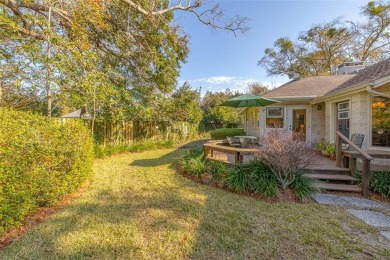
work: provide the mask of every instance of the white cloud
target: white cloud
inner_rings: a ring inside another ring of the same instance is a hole
[[[210,77],[205,79],[204,82],[210,84],[226,84],[234,80],[235,78],[236,77],[220,76],[213,76],[215,77]]]
[[[262,82],[258,79],[248,78],[243,77],[223,76],[212,76],[212,77],[187,80],[190,84],[192,88],[202,88],[202,94],[207,91],[213,91],[217,92],[220,91],[224,91],[225,89],[229,89],[234,92],[235,91],[244,92],[248,89],[248,84],[254,82],[260,82],[267,86],[271,89],[280,86],[285,82]],[[178,81],[181,82],[182,80]]]

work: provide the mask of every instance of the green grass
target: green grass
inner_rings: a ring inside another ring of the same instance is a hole
[[[380,240],[378,231],[357,220],[340,208],[315,204],[268,203],[263,201],[195,183],[176,173],[174,163],[184,155],[185,150],[166,149],[139,153],[127,153],[95,161],[94,174],[90,188],[68,206],[55,214],[5,250],[0,253],[0,259],[52,259],[59,258],[82,259],[86,258],[101,259],[286,259],[350,259],[383,258],[390,257],[389,250]]]

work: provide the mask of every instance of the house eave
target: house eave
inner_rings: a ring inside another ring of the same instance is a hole
[[[385,77],[384,77],[370,82],[369,85],[370,87],[375,88],[379,87],[385,84],[390,83],[390,75]]]
[[[313,100],[317,98],[317,96],[278,96],[276,97],[271,97],[271,98],[281,102],[286,101],[309,101]]]
[[[313,100],[312,104],[315,104],[327,101],[336,97],[352,94],[366,90],[367,86],[369,86],[369,84],[367,82],[366,84],[360,85],[359,86],[344,90],[333,93],[335,94],[323,96]]]

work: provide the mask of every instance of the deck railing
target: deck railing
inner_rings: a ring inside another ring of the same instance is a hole
[[[369,187],[370,161],[374,159],[368,154],[356,145],[350,140],[341,133],[338,131],[336,131],[336,166],[338,167],[342,167],[342,148],[341,150],[342,145],[341,140],[345,141],[348,145],[354,149],[362,155],[363,164],[362,169],[362,194],[364,197],[368,197],[369,191]]]

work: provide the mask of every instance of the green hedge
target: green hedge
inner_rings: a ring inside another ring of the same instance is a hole
[[[79,122],[72,121],[67,123],[29,113],[0,109],[0,234],[6,230],[21,223],[26,215],[39,206],[51,205],[80,186],[92,173],[93,151],[92,140],[86,128]]]
[[[228,136],[232,136],[230,137],[237,136],[242,136],[246,135],[245,131],[241,128],[220,128],[210,132],[210,135],[212,139],[224,139]]]

